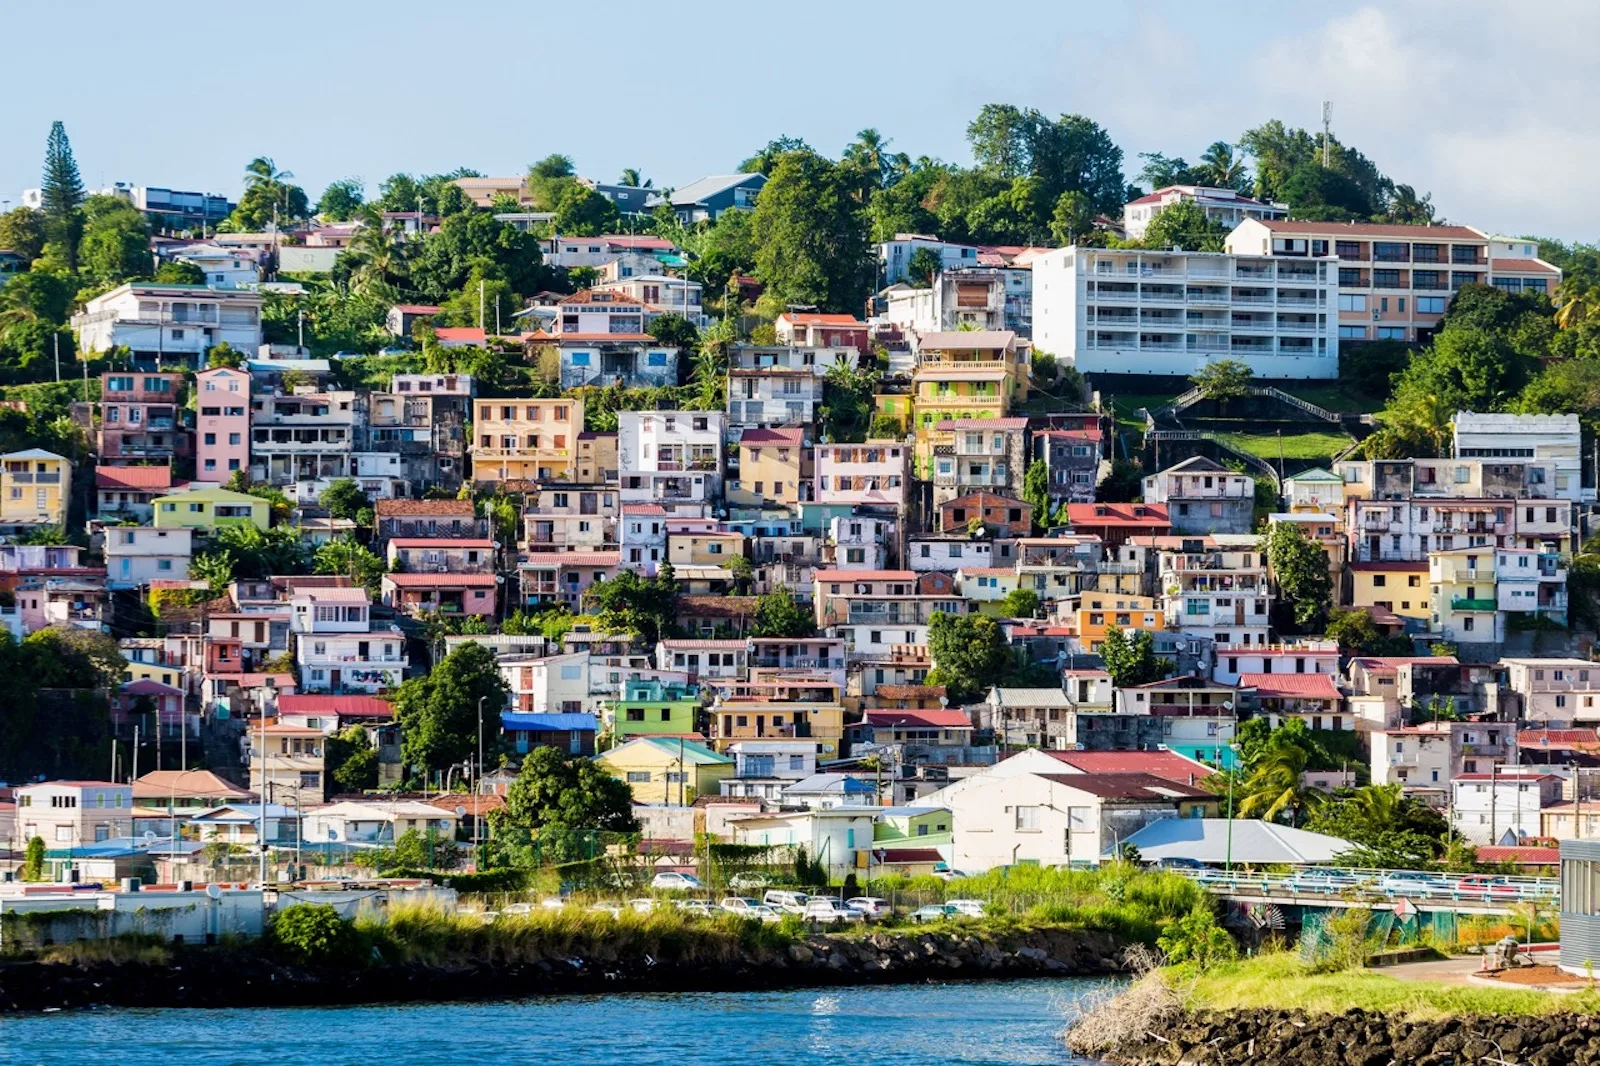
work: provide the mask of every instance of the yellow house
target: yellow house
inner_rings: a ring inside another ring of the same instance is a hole
[[[738,478],[729,478],[726,485],[726,499],[730,506],[759,507],[792,506],[809,499],[812,476],[811,451],[805,446],[805,430],[797,428],[746,429],[740,437]]]
[[[154,499],[154,526],[158,528],[186,528],[206,530],[229,525],[253,524],[263,531],[267,529],[270,521],[270,504],[262,498],[221,488],[201,488],[159,497]]]
[[[1498,612],[1494,545],[1430,552],[1428,559],[1428,578],[1430,598],[1429,631],[1452,641],[1473,642],[1497,642],[1504,639],[1504,615]]]
[[[629,785],[636,803],[646,804],[691,805],[698,796],[719,794],[719,781],[734,776],[735,760],[693,741],[670,737],[640,737],[615,747],[596,757],[597,765]]]
[[[0,525],[64,526],[66,519],[66,501],[70,492],[72,463],[63,456],[40,449],[29,449],[0,456]]]
[[[742,533],[705,530],[668,532],[668,560],[674,567],[689,566],[725,567],[732,559],[745,555],[745,537]]]
[[[567,481],[574,476],[579,435],[583,429],[584,408],[582,398],[564,397],[552,399],[500,399],[475,401],[472,433],[473,479],[478,482],[501,482],[509,480]]]
[[[1395,561],[1353,562],[1348,565],[1351,572],[1351,607],[1360,610],[1381,607],[1401,617],[1427,621],[1430,614],[1430,585],[1428,564],[1423,561]]]
[[[1077,637],[1084,650],[1090,654],[1098,653],[1109,628],[1114,627],[1127,633],[1144,631],[1153,632],[1165,630],[1165,613],[1154,597],[1117,593],[1085,592],[1080,595],[1075,616]]]

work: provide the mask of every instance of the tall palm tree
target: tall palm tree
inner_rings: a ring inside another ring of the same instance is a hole
[[[1207,182],[1215,187],[1237,189],[1243,184],[1247,177],[1243,160],[1228,142],[1218,141],[1209,146],[1200,156],[1201,168]]]

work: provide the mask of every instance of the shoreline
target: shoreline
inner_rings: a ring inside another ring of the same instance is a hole
[[[258,950],[217,947],[186,947],[165,964],[100,962],[90,963],[23,961],[0,964],[0,1013],[22,1013],[102,1007],[124,1008],[330,1006],[490,1000],[605,993],[768,991],[791,988],[918,984],[949,980],[1122,976],[1124,942],[1108,933],[1086,930],[1038,930],[1003,936],[974,932],[874,933],[856,937],[814,935],[780,949],[746,950],[719,960],[679,960],[604,952],[526,960],[462,960],[445,963],[382,963],[363,967],[293,966]]]

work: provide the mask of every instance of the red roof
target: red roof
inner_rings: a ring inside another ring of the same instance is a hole
[[[96,467],[95,475],[97,489],[133,489],[138,490],[169,489],[174,485],[170,466],[109,466],[101,465]]]
[[[496,583],[496,575],[471,573],[388,573],[383,575],[383,581],[390,583],[399,588],[430,588],[444,586],[479,587],[493,587]]]
[[[389,702],[378,697],[365,695],[280,695],[277,702],[279,715],[330,714],[343,716],[392,717],[393,709]]]
[[[876,726],[951,729],[972,729],[972,723],[966,712],[949,709],[931,710],[867,709],[864,718],[866,724]]]
[[[1084,774],[1112,774],[1135,773],[1147,774],[1191,786],[1214,773],[1213,768],[1173,751],[1065,751],[1051,750],[1044,753]]]
[[[1255,688],[1258,696],[1276,697],[1281,696],[1338,699],[1341,695],[1331,675],[1319,673],[1298,674],[1276,673],[1242,673],[1239,679],[1240,687]]]
[[[1074,504],[1069,503],[1067,507],[1069,524],[1073,527],[1124,526],[1155,529],[1168,527],[1171,525],[1167,506],[1154,504],[1110,503],[1088,503]]]

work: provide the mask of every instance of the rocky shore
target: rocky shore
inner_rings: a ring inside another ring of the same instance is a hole
[[[586,955],[511,962],[484,960],[439,965],[374,963],[364,967],[315,968],[285,965],[249,948],[182,948],[165,965],[19,962],[0,964],[0,1010],[19,1012],[111,1006],[134,1007],[192,1007],[281,1006],[479,1000],[533,996],[627,992],[721,991],[794,987],[916,983],[960,979],[1114,975],[1123,971],[1123,943],[1102,932],[1049,929],[1005,935],[957,932],[884,931],[852,936],[814,935],[776,949],[744,949],[724,959],[687,961],[593,951]]]
[[[1459,1066],[1470,1063],[1495,1063],[1534,1066],[1600,1066],[1600,1017],[1573,1012],[1533,1016],[1467,1016],[1428,1020],[1404,1020],[1358,1010],[1331,1016],[1283,1010],[1217,1011],[1186,1012],[1159,1018],[1159,1024],[1143,1025],[1109,1047],[1086,1047],[1070,1033],[1068,1043],[1076,1052],[1097,1055],[1114,1066],[1381,1066]]]

